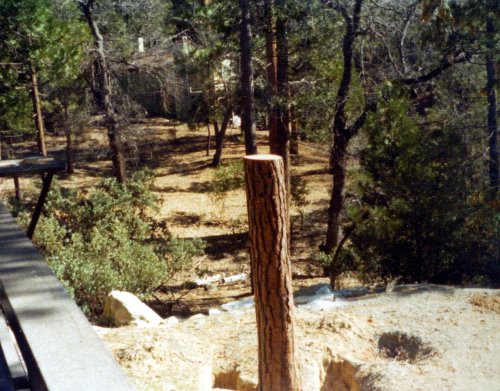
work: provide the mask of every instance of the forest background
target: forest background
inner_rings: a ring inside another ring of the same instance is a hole
[[[103,151],[78,148],[74,141],[94,127],[104,129],[109,147],[104,153],[112,161],[113,175],[86,189],[56,186],[51,194],[34,241],[65,286],[90,315],[100,314],[104,295],[117,288],[148,296],[168,283],[174,275],[194,269],[195,260],[203,254],[205,245],[201,239],[176,238],[168,228],[169,222],[156,212],[159,202],[154,192],[155,164],[145,170],[137,137],[149,137],[135,125],[159,114],[194,133],[209,125],[215,134],[210,193],[223,204],[227,193],[243,186],[242,165],[223,157],[227,129],[241,119],[241,140],[247,154],[257,153],[257,135],[266,128],[270,152],[283,156],[293,207],[300,211],[308,205],[308,195],[320,189],[308,187],[305,177],[293,175],[293,166],[301,152],[301,145],[316,146],[329,156],[328,180],[323,184],[331,198],[323,213],[324,229],[313,232],[321,244],[309,250],[308,261],[328,276],[335,286],[345,274],[370,283],[392,280],[461,284],[497,285],[500,280],[500,225],[499,172],[496,89],[498,84],[498,3],[492,0],[443,1],[315,0],[208,1],[200,2],[149,0],[75,1],[5,0],[0,3],[0,146],[2,159],[18,157],[16,146],[36,138],[38,154],[47,155],[46,135],[65,135],[68,178],[78,170],[79,160],[99,158]],[[30,196],[23,201],[18,197],[3,197],[23,224],[28,221]],[[160,158],[162,151],[152,147],[151,139],[152,162]],[[300,230],[298,221],[291,232]]]

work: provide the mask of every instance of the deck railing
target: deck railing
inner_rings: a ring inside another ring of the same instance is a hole
[[[69,297],[63,287],[8,211],[0,203],[0,303],[4,317],[0,317],[0,390],[65,391],[126,391],[135,389],[75,303]]]

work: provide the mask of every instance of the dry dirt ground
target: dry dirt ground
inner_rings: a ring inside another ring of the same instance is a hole
[[[161,201],[160,216],[166,219],[172,232],[181,237],[201,237],[207,242],[206,255],[196,260],[194,268],[175,277],[148,304],[164,317],[175,315],[185,320],[178,324],[147,329],[133,328],[108,329],[95,327],[122,365],[141,390],[208,390],[215,388],[238,390],[255,390],[257,374],[256,328],[253,310],[230,311],[208,316],[202,315],[224,303],[250,296],[249,281],[211,290],[187,288],[184,282],[220,273],[225,276],[250,271],[245,232],[245,198],[243,189],[229,193],[223,208],[215,202],[208,191],[214,172],[209,166],[212,157],[206,155],[206,128],[194,131],[162,119],[152,119],[132,126],[128,137],[135,158],[128,163],[132,166],[148,165],[156,171],[155,190]],[[401,288],[399,292],[367,295],[335,310],[319,312],[301,307],[297,309],[299,351],[303,374],[304,391],[355,390],[465,390],[500,391],[500,298],[497,291],[421,286]],[[301,156],[294,159],[293,173],[305,179],[310,190],[301,228],[297,210],[292,211],[294,222],[293,260],[294,286],[298,288],[328,281],[320,278],[320,268],[311,261],[325,232],[330,180],[327,171],[327,155],[318,147],[301,145]],[[62,186],[88,188],[111,172],[104,130],[95,128],[77,137],[77,172],[70,177],[63,175],[57,179]],[[244,151],[237,129],[229,131],[223,157],[225,161],[242,158]],[[48,136],[48,150],[64,158],[64,138]],[[35,150],[34,143],[23,143],[10,149],[14,157],[24,156]],[[12,193],[12,180],[0,180],[0,194]],[[259,131],[260,152],[267,152],[265,132]],[[32,179],[20,179],[23,190],[32,187]],[[357,283],[346,278],[345,284]]]
[[[298,307],[296,313],[298,328],[298,353],[301,364],[303,391],[344,391],[369,390],[392,391],[442,390],[465,391],[481,390],[500,391],[500,297],[497,291],[477,289],[458,289],[442,286],[420,285],[399,287],[392,293],[372,294],[348,301],[346,306],[320,312]],[[176,325],[164,325],[148,329],[133,327],[114,329],[96,328],[119,362],[141,390],[210,390],[215,388],[245,391],[257,390],[257,339],[254,309],[216,313],[208,316],[197,315]]]

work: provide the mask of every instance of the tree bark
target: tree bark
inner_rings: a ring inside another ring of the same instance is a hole
[[[13,178],[15,191],[15,197],[16,199],[19,203],[22,202],[22,191],[20,186],[19,177],[17,177],[17,176]]]
[[[356,0],[354,5],[352,18],[347,13],[343,7],[340,11],[344,17],[346,25],[346,31],[343,40],[342,50],[343,56],[343,72],[336,98],[334,108],[335,112],[331,127],[332,139],[332,144],[330,156],[330,168],[332,175],[333,184],[328,215],[328,225],[324,250],[326,254],[331,254],[337,246],[339,241],[340,219],[340,214],[344,205],[344,194],[346,170],[346,155],[348,144],[353,135],[357,132],[366,118],[366,109],[354,123],[350,129],[347,125],[347,117],[345,109],[352,78],[353,56],[353,49],[355,37],[359,27],[361,12],[362,0]]]
[[[497,141],[498,137],[497,120],[497,109],[495,84],[496,80],[496,63],[495,59],[496,51],[495,37],[496,29],[493,13],[490,11],[487,20],[486,36],[487,40],[487,55],[486,60],[487,82],[486,90],[488,99],[488,118],[487,123],[489,158],[489,181],[493,198],[498,193],[499,185],[499,159]]]
[[[240,46],[241,88],[241,129],[244,135],[245,141],[245,147],[247,155],[257,154],[256,127],[254,100],[254,90],[251,42],[252,38],[250,20],[249,0],[239,0],[241,13],[240,34]]]
[[[217,167],[220,163],[223,149],[224,137],[232,115],[232,106],[228,106],[224,114],[223,120],[220,129],[217,121],[214,121],[214,129],[216,142],[215,151],[211,165],[213,167]]]
[[[69,118],[69,105],[68,94],[65,90],[63,99],[64,113],[64,118],[66,138],[66,145],[67,167],[67,174],[74,174],[74,156],[73,152],[72,129],[72,124]]]
[[[104,41],[99,29],[92,16],[92,12],[94,1],[89,0],[85,3],[80,2],[81,9],[90,28],[95,41],[97,56],[98,71],[97,78],[97,87],[96,89],[101,97],[101,105],[100,109],[104,112],[105,120],[110,148],[114,174],[118,182],[123,183],[126,181],[126,170],[123,143],[121,137],[121,133],[112,103],[110,77],[107,61],[104,48]]]
[[[275,155],[255,155],[244,158],[250,243],[251,268],[252,272],[258,333],[259,371],[259,391],[301,391],[301,385],[296,345],[293,294],[291,280],[291,268],[288,242],[288,229],[289,213],[283,159]]]
[[[270,150],[276,150],[277,140],[277,129],[278,117],[274,107],[277,93],[276,70],[276,46],[275,31],[273,17],[273,0],[266,0],[264,3],[265,9],[264,9],[266,21],[265,42],[266,40],[266,58],[267,62],[266,69],[268,84],[268,89],[271,105],[268,114],[268,120],[269,140]]]
[[[276,81],[277,95],[280,101],[275,107],[277,119],[276,140],[276,144],[271,146],[271,153],[279,155],[283,158],[287,191],[290,195],[290,141],[289,118],[289,112],[288,103],[289,99],[288,92],[288,45],[286,19],[283,14],[285,6],[285,0],[276,0],[276,5],[279,10],[279,16],[276,17],[276,48],[277,52],[276,71]]]
[[[39,151],[42,156],[47,156],[47,151],[45,141],[45,135],[40,98],[38,85],[37,74],[34,64],[30,61],[31,94],[32,100],[34,117],[35,123],[35,127],[37,135],[37,142]]]
[[[344,194],[346,171],[346,154],[348,142],[346,138],[340,133],[334,133],[334,146],[332,147],[331,166],[332,179],[333,183],[328,213],[328,222],[326,238],[325,251],[326,254],[331,254],[337,246],[339,241],[340,227],[340,217],[344,204],[345,199]]]
[[[290,140],[290,154],[293,155],[299,155],[299,143],[300,133],[297,126],[297,122],[295,116],[295,109],[294,105],[291,105],[289,110],[290,120],[291,142]]]
[[[211,143],[211,134],[210,127],[209,123],[206,124],[207,128],[207,141],[206,152],[206,156],[208,156],[210,155]]]

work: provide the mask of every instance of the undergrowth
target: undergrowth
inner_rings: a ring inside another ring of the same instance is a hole
[[[49,194],[45,207],[45,214],[41,217],[32,240],[69,293],[88,315],[96,317],[102,310],[104,297],[112,290],[125,290],[141,296],[147,296],[176,273],[190,267],[195,256],[203,254],[204,243],[201,239],[186,240],[173,237],[164,222],[152,217],[157,210],[156,199],[151,190],[154,175],[148,169],[135,173],[126,184],[120,184],[114,179],[105,179],[87,193],[61,187],[55,184]],[[11,202],[11,208],[21,224],[26,228],[30,218],[29,209]]]

